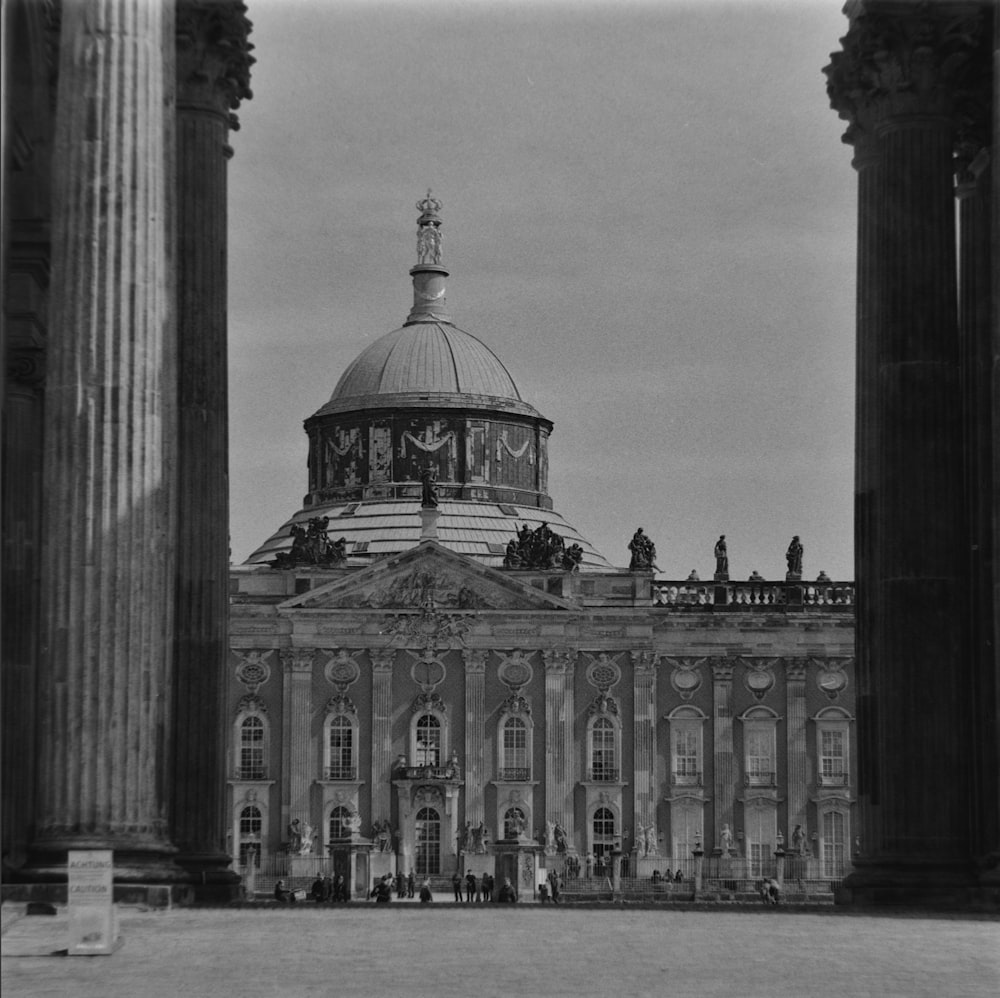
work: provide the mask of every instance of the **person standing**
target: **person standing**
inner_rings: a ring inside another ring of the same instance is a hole
[[[419,899],[421,903],[427,903],[432,901],[433,897],[430,888],[429,880],[425,880],[420,888]]]
[[[516,894],[509,878],[505,878],[504,882],[500,889],[497,901],[500,903],[513,903],[517,901]]]
[[[462,879],[458,871],[456,870],[452,878],[452,882],[455,902],[463,902],[462,889]]]
[[[484,872],[481,879],[481,887],[482,899],[484,903],[492,902],[493,878],[488,872]]]
[[[466,876],[466,897],[465,899],[466,903],[471,903],[476,898],[478,887],[477,880],[473,872],[469,871]]]
[[[411,870],[408,875],[407,880],[407,897],[412,899],[415,895],[416,882],[414,872]]]

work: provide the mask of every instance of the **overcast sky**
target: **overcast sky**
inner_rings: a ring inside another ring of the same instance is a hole
[[[305,419],[324,404],[346,365],[370,342],[403,323],[413,299],[408,269],[415,263],[416,202],[430,186],[442,201],[449,310],[456,324],[486,342],[508,367],[523,397],[556,424],[550,442],[550,491],[557,509],[617,565],[628,564],[627,541],[639,525],[655,540],[664,576],[712,575],[714,540],[727,534],[732,577],[784,577],[784,553],[794,533],[804,541],[804,575],[852,578],[855,178],[837,114],[829,109],[822,70],[847,28],[839,0],[603,2],[251,0],[254,99],[242,105],[230,171],[230,341],[232,553],[239,563],[299,508],[307,487]]]

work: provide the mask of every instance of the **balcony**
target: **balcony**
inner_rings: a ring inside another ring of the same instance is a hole
[[[500,768],[499,773],[498,780],[502,782],[529,782],[531,779],[531,769],[522,767],[520,768]]]
[[[235,780],[254,781],[262,781],[268,779],[267,772],[267,767],[262,765],[252,765],[248,766],[236,766],[234,773]]]
[[[702,786],[703,780],[702,772],[675,772],[671,774],[671,784],[677,786]]]
[[[589,770],[589,780],[595,782],[618,782],[620,773],[619,769],[613,769],[605,767],[594,767]]]
[[[749,787],[772,787],[776,786],[776,774],[772,772],[754,772],[744,774],[744,786]]]
[[[344,765],[333,765],[324,768],[324,779],[328,781],[353,781],[357,779],[357,771],[355,767]]]
[[[447,765],[441,766],[424,765],[420,766],[401,766],[394,769],[393,779],[424,780],[447,780],[452,781],[460,779],[460,773],[453,766]]]

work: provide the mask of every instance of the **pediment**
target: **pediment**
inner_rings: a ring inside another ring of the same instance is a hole
[[[433,610],[439,612],[537,610],[562,611],[579,609],[575,603],[542,591],[507,572],[487,567],[470,558],[454,552],[433,541],[425,541],[399,555],[382,560],[353,574],[343,576],[279,604],[278,610],[283,612],[332,609],[385,610]]]

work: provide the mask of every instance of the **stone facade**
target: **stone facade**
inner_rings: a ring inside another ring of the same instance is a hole
[[[248,565],[233,571],[227,715],[230,834],[235,857],[287,853],[292,821],[316,831],[308,855],[341,855],[363,890],[368,876],[394,868],[430,875],[524,859],[550,867],[576,859],[622,851],[638,875],[686,863],[700,843],[711,854],[727,824],[733,833],[733,854],[753,865],[769,859],[782,842],[791,851],[796,825],[805,829],[817,876],[842,877],[852,855],[855,770],[852,586],[773,584],[779,602],[736,603],[737,586],[698,591],[684,584],[655,584],[648,574],[497,571],[429,540],[368,567],[283,570]]]

